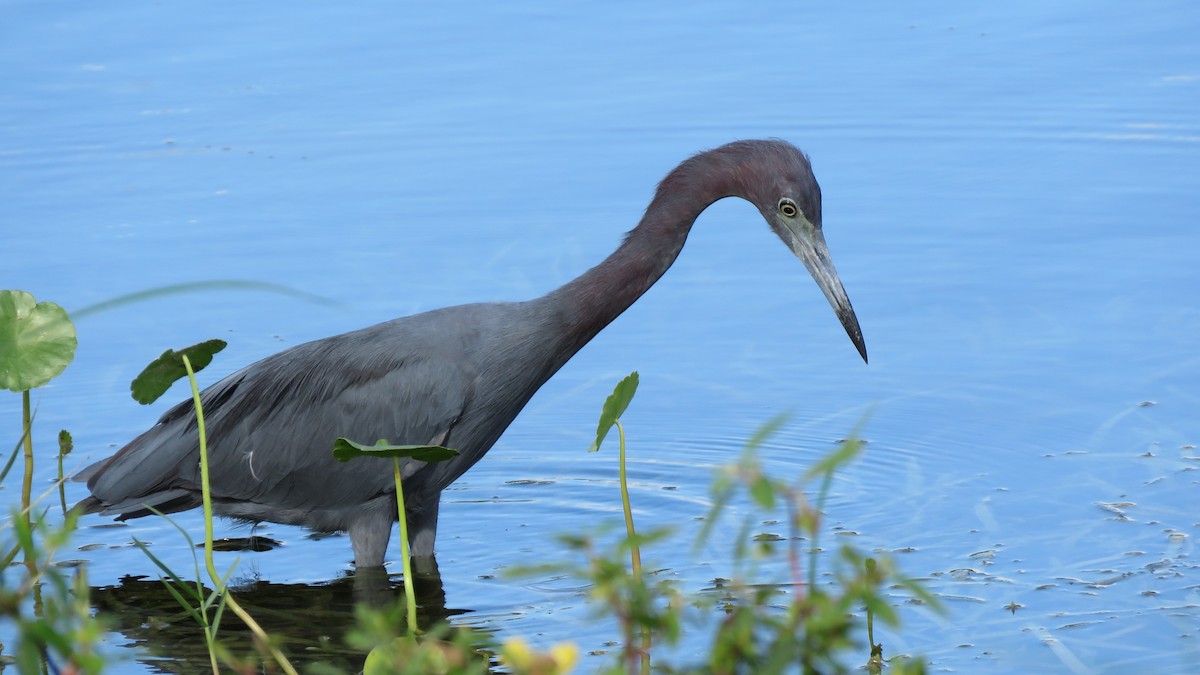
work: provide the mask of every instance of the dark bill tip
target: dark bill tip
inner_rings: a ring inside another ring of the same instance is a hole
[[[837,314],[840,321],[864,362],[868,363],[868,356],[864,338],[855,313],[852,307],[847,303],[845,307],[837,307]]]

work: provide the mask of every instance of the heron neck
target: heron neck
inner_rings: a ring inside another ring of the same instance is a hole
[[[712,171],[710,156],[704,172],[699,170],[699,160],[713,153],[704,153],[679,166],[661,182],[640,223],[628,234],[619,248],[598,265],[543,298],[554,305],[562,322],[563,363],[628,308],[662,277],[678,256],[695,221],[701,212],[717,200],[733,194],[727,171]]]

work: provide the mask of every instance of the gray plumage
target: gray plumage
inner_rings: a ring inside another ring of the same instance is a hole
[[[440,493],[487,452],[536,391],[581,348],[658,280],[678,255],[697,216],[717,199],[738,195],[756,205],[776,233],[801,258],[823,290],[865,361],[867,355],[856,317],[829,258],[821,232],[821,194],[806,157],[791,144],[776,140],[735,142],[687,159],[663,180],[643,218],[618,249],[597,266],[553,292],[531,301],[470,304],[430,311],[290,348],[235,372],[201,392],[209,439],[211,482],[215,513],[240,519],[301,525],[317,531],[348,531],[358,566],[382,566],[397,509],[391,471],[369,459],[340,464],[331,455],[333,439],[342,436],[369,443],[383,437],[394,443],[445,445],[462,453],[449,461],[429,465],[409,460],[402,467],[413,557],[433,556]],[[200,506],[198,444],[193,406],[190,399],[169,410],[157,423],[114,455],[80,472],[92,494],[78,508],[126,519],[150,514],[147,506],[169,513]]]

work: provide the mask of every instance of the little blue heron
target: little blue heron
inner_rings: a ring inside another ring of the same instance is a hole
[[[650,288],[676,259],[698,214],[719,199],[734,196],[750,201],[814,277],[865,362],[867,355],[857,318],[836,272],[822,234],[821,193],[806,156],[787,141],[737,141],[688,158],[663,179],[643,217],[615,252],[595,267],[545,296],[525,302],[496,302],[449,307],[389,321],[363,329],[295,346],[245,367],[205,389],[201,394],[208,430],[211,484],[215,513],[245,521],[293,524],[324,532],[348,531],[357,567],[381,566],[397,512],[392,473],[369,459],[340,464],[331,455],[333,440],[340,435],[368,442],[384,437],[393,443],[443,445],[462,453],[450,461],[428,464],[410,460],[402,467],[412,555],[426,560],[433,557],[440,493],[485,455],[534,394],[571,357]],[[190,398],[166,412],[157,423],[112,456],[85,469],[77,478],[86,481],[92,495],[79,508],[125,519],[190,509],[201,505],[198,442],[193,404]]]

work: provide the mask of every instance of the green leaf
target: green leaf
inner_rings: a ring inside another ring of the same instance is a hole
[[[775,487],[770,479],[764,475],[760,475],[749,485],[749,490],[754,500],[759,507],[766,510],[770,510],[774,508],[775,500]]]
[[[888,600],[872,591],[864,593],[860,599],[861,601],[872,614],[890,626],[897,626],[900,622],[899,616]]]
[[[777,415],[770,420],[760,426],[746,442],[744,446],[742,455],[744,459],[752,457],[763,444],[790,420],[792,414],[784,412]]]
[[[210,363],[214,355],[224,349],[227,343],[219,339],[211,339],[176,351],[169,349],[149,364],[131,383],[131,396],[142,405],[152,403],[164,394],[174,382],[187,376],[187,371],[183,363],[183,356],[187,355],[194,372],[198,372]]]
[[[386,439],[379,439],[375,445],[364,445],[345,438],[337,438],[334,443],[333,455],[338,461],[345,462],[360,457],[409,458],[425,462],[437,462],[447,460],[459,455],[458,451],[441,446],[431,445],[390,445]]]
[[[31,294],[16,290],[2,290],[0,294],[0,386],[15,392],[22,392],[44,385],[62,372],[73,359],[77,345],[76,332],[65,310],[57,304],[46,302],[37,303]]]
[[[604,404],[597,429],[596,439],[589,448],[589,453],[598,451],[606,435],[628,407],[636,391],[639,381],[638,371],[634,371],[616,385],[612,394],[608,396]]]
[[[831,476],[844,466],[850,462],[860,453],[864,443],[857,438],[852,437],[845,440],[832,452],[808,468],[802,480],[806,482],[818,476]]]

